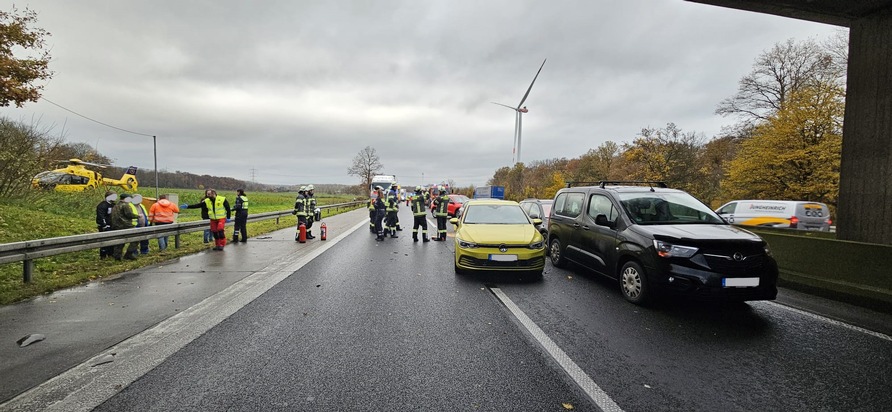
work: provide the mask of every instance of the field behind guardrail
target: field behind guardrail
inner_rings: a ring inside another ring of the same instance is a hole
[[[157,240],[150,240],[150,253],[134,261],[99,260],[98,250],[71,253],[35,260],[33,281],[25,285],[22,281],[22,264],[0,264],[0,304],[6,304],[74,285],[197,252],[206,248],[201,231],[180,236],[180,248],[175,249],[171,246],[161,253],[157,248]],[[97,204],[103,200],[103,191],[79,193],[38,192],[25,198],[0,200],[0,243],[7,243],[97,232],[95,220],[95,209]],[[296,193],[281,193],[248,192],[250,214],[293,209]],[[248,234],[252,236],[294,226],[294,218],[248,223]],[[159,193],[176,193],[179,197],[178,204],[196,204],[205,190],[193,189],[161,189]],[[316,193],[317,202],[319,206],[352,201],[353,195],[332,195]],[[178,218],[179,222],[201,220],[199,210],[186,209]],[[234,206],[235,192],[219,191]],[[142,195],[154,197],[154,188],[147,188],[140,191]],[[231,238],[231,224],[226,229],[227,236]]]

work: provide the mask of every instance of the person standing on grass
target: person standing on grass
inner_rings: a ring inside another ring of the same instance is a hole
[[[218,251],[222,251],[226,243],[225,228],[225,223],[231,219],[231,209],[229,204],[225,197],[217,195],[216,191],[212,189],[206,190],[204,199],[198,203],[192,205],[184,204],[180,206],[181,209],[198,208],[202,208],[202,217],[207,217],[210,221],[210,230],[215,242],[214,250]]]
[[[150,207],[149,214],[149,219],[153,225],[165,225],[174,223],[176,215],[179,211],[179,207],[168,200],[168,195],[162,194],[157,202]],[[168,242],[168,236],[163,236],[158,238],[159,251],[163,251],[167,248]]]
[[[248,237],[246,227],[248,215],[248,209],[249,205],[248,198],[243,189],[237,189],[237,194],[234,207],[235,213],[235,219],[232,242],[235,243],[241,241],[242,243],[246,242]],[[239,234],[241,234],[241,240],[239,240]]]
[[[142,203],[143,197],[139,194],[133,194],[131,201],[135,206],[138,216],[136,227],[148,227],[150,223],[149,218],[149,212]],[[139,241],[139,252],[144,255],[149,253],[149,239]]]
[[[136,226],[138,215],[136,208],[131,202],[132,198],[129,194],[121,194],[120,201],[116,203],[112,209],[111,218],[111,229],[114,230],[128,229]],[[124,255],[123,258],[129,260],[135,260],[138,253],[138,241],[136,242],[130,242]],[[114,245],[113,254],[114,259],[120,261],[122,258],[122,252],[124,248],[124,244]]]
[[[99,232],[104,232],[112,230],[111,221],[111,215],[113,207],[118,197],[116,193],[109,191],[107,191],[102,202],[99,203],[96,208],[96,221]],[[104,259],[113,256],[114,246],[107,246],[99,248],[100,259]]]

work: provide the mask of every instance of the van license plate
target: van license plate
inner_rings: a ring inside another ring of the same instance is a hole
[[[513,262],[518,260],[517,255],[496,255],[492,254],[488,256],[491,261]]]
[[[755,287],[759,285],[759,277],[753,278],[723,278],[723,287]]]

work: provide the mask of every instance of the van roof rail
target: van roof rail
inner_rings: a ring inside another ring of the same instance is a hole
[[[668,187],[665,182],[661,181],[601,181],[597,184],[602,188],[605,188],[605,186],[610,185],[647,185],[652,187],[655,185],[661,188],[666,188]]]
[[[588,186],[597,185],[601,183],[600,181],[595,182],[587,181],[568,181],[567,184],[567,188],[570,188],[576,186]]]

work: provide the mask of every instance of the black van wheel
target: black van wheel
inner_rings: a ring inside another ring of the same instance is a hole
[[[637,262],[631,261],[624,264],[621,269],[619,275],[620,288],[625,299],[632,303],[640,305],[646,304],[650,300],[650,295],[644,270]]]
[[[549,254],[552,264],[557,267],[566,267],[566,259],[564,259],[563,254],[564,250],[559,239],[555,238],[551,240],[549,248]]]

